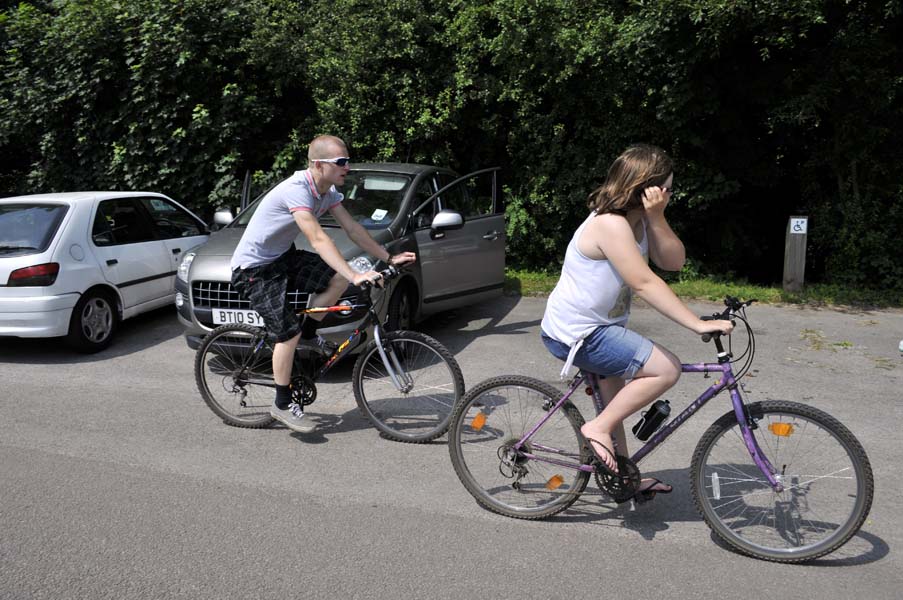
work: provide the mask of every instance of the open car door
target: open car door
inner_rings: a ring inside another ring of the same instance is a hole
[[[423,298],[423,311],[431,313],[481,301],[501,295],[505,277],[505,225],[504,208],[499,192],[498,177],[499,167],[477,171],[456,179],[445,173],[436,173],[438,191],[415,208],[413,222],[421,224],[415,231],[424,290],[430,291]],[[463,225],[459,228],[437,230],[430,227],[433,217],[443,210],[459,213],[463,219]]]

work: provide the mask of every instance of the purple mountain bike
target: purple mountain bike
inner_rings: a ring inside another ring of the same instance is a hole
[[[749,342],[744,352],[734,359],[730,346],[725,350],[720,335],[704,335],[703,341],[714,340],[719,362],[682,365],[682,372],[717,376],[717,380],[683,411],[659,429],[648,442],[628,458],[618,456],[619,476],[600,467],[580,431],[585,419],[569,399],[576,391],[585,389],[592,397],[597,414],[605,407],[596,375],[580,371],[564,394],[544,382],[518,375],[494,377],[481,383],[468,392],[455,409],[449,432],[450,457],[458,477],[480,505],[494,512],[515,518],[536,519],[552,516],[570,507],[584,490],[592,474],[601,489],[619,503],[635,496],[641,475],[636,465],[717,394],[727,389],[731,410],[712,423],[696,446],[689,471],[693,498],[707,525],[732,548],[751,557],[780,562],[800,562],[828,554],[847,542],[860,528],[870,509],[875,485],[867,454],[853,434],[839,421],[819,409],[787,400],[744,403],[738,381],[748,371],[755,353],[755,339],[745,313],[750,303],[727,297],[725,311],[709,318],[740,320],[745,324]],[[734,364],[743,362],[735,374]]]

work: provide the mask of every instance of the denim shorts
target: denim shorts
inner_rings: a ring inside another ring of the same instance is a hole
[[[573,365],[585,371],[608,377],[633,378],[648,360],[653,349],[652,341],[620,325],[599,326],[587,337],[574,357]],[[558,359],[566,361],[570,351],[569,346],[550,337],[542,331],[542,340],[547,349]]]

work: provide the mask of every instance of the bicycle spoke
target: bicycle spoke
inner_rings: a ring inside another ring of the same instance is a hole
[[[781,492],[775,491],[750,457],[738,425],[731,415],[726,415],[709,429],[694,454],[694,496],[708,523],[721,537],[742,551],[771,560],[796,561],[830,552],[844,543],[858,529],[870,506],[872,490],[871,473],[864,453],[855,438],[835,420],[811,407],[787,402],[765,402],[758,411],[758,427],[754,430],[757,443],[774,468],[783,488]]]
[[[446,432],[456,400],[463,394],[463,377],[457,364],[448,352],[438,342],[419,332],[398,331],[387,334],[382,343],[392,371],[386,365],[375,343],[365,349],[355,366],[354,381],[355,398],[362,410],[380,431],[395,440],[420,442],[431,440]]]
[[[261,330],[247,325],[222,326],[210,333],[198,351],[195,363],[195,373],[198,387],[205,401],[214,412],[229,424],[246,427],[261,427],[270,423],[269,411],[274,395],[274,383],[272,373],[272,351],[268,345],[260,343]]]
[[[570,404],[549,416],[546,410],[559,394],[543,384],[524,378],[511,377],[509,381],[501,377],[498,384],[470,392],[456,412],[450,442],[450,450],[456,471],[464,484],[480,503],[494,511],[521,518],[537,518],[557,513],[573,503],[585,487],[588,475],[576,468],[581,462],[578,428],[583,420]],[[517,444],[547,415],[549,419],[518,449]],[[552,462],[573,462],[571,469]]]

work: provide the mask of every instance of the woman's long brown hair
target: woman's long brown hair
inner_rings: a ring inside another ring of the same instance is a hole
[[[663,185],[673,170],[673,160],[660,148],[646,144],[636,144],[626,149],[611,165],[604,183],[592,192],[588,198],[588,206],[598,214],[611,213],[624,215],[631,209],[642,206],[643,191],[646,187]]]

